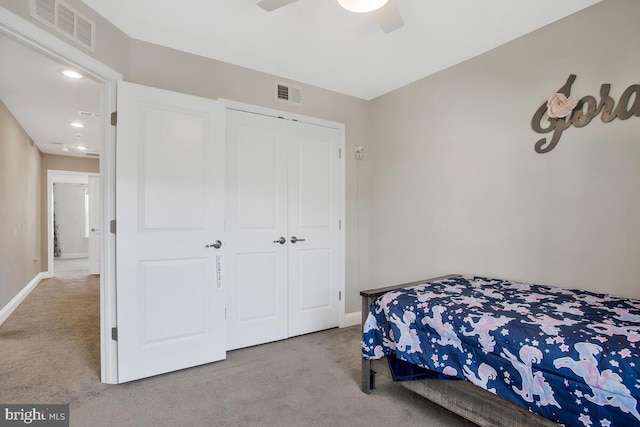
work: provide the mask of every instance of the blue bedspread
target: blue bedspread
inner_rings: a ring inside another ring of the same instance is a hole
[[[393,353],[400,359],[449,376],[467,380],[495,394],[502,396],[527,409],[566,426],[606,427],[640,426],[639,400],[640,390],[640,301],[590,292],[476,277],[455,277],[386,293],[373,304],[363,329],[363,357],[370,359],[378,359]]]

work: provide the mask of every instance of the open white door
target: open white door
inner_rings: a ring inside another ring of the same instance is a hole
[[[225,359],[225,299],[220,272],[223,252],[225,172],[225,108],[217,101],[126,83],[118,83],[118,98],[116,201],[117,232],[116,236],[118,363],[118,381],[123,382]]]
[[[88,176],[88,196],[89,226],[88,249],[88,269],[89,274],[100,274],[100,227],[101,221],[100,214],[101,210],[100,179],[98,176]]]

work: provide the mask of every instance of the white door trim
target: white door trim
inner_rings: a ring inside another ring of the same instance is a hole
[[[283,111],[254,105],[226,99],[220,99],[224,104],[227,109],[281,118],[288,120],[294,120],[310,124],[337,129],[339,133],[339,145],[342,152],[342,156],[346,156],[345,150],[346,140],[346,129],[345,124]],[[343,205],[343,210],[340,214],[342,220],[343,244],[341,248],[344,260],[342,267],[342,276],[344,279],[341,283],[339,290],[342,296],[339,305],[340,316],[339,317],[339,328],[350,326],[350,321],[345,317],[346,285],[346,225],[346,157],[343,157],[344,160],[341,165],[341,171],[343,183],[342,188],[342,198],[345,202]]]
[[[48,271],[43,273],[43,278],[50,278],[55,275],[54,260],[53,205],[53,183],[69,183],[88,184],[88,177],[93,176],[100,177],[99,173],[78,172],[61,170],[47,170],[47,225],[48,247],[47,251],[48,255]]]
[[[104,121],[100,163],[102,198],[102,230],[109,230],[109,221],[115,217],[115,128],[110,125],[110,112],[115,111],[116,101],[116,82],[123,79],[121,74],[90,56],[23,18],[0,6],[0,32],[5,34],[46,55],[74,66],[104,85],[103,101]],[[111,339],[110,331],[116,324],[115,273],[115,234],[105,233],[101,243],[101,274],[100,278],[101,310],[101,381],[107,383],[117,383],[117,343]]]
[[[224,103],[227,109],[236,110],[251,113],[258,114],[290,120],[295,120],[301,122],[337,129],[342,129],[344,132],[345,125],[342,123],[321,119],[269,108],[221,98],[220,101]]]
[[[103,237],[101,228],[100,187],[100,175],[96,176],[88,176],[87,192],[88,198],[88,216],[87,220],[88,242],[88,273],[91,275],[100,275],[100,241]]]

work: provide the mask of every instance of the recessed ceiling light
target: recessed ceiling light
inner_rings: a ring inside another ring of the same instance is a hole
[[[71,125],[69,126],[71,126],[75,128],[82,128],[85,126],[82,123],[78,122],[73,122],[69,124]]]
[[[83,151],[85,151],[89,148],[88,147],[80,145],[79,145],[75,147],[77,148],[76,149]]]
[[[80,73],[74,70],[70,69],[65,69],[61,71],[63,75],[69,78],[76,79],[82,79],[84,76]]]
[[[69,149],[66,144],[63,144],[61,150],[64,152],[68,152],[69,150]]]

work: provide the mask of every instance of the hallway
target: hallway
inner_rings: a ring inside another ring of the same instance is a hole
[[[88,276],[88,258],[72,258],[66,259],[54,258],[54,273],[55,277],[60,279],[70,277]],[[95,276],[98,280],[99,283],[99,276]]]
[[[104,389],[105,385],[100,383],[99,276],[80,275],[77,260],[63,260],[58,273],[63,276],[44,280],[33,291],[20,306],[0,327],[0,377],[2,381],[0,389],[0,402],[7,403],[43,402],[79,404],[78,398],[86,399]]]

